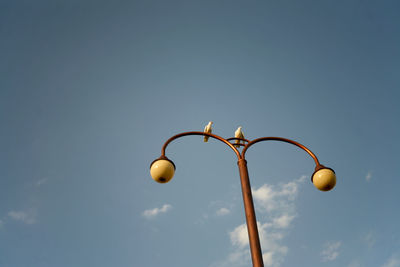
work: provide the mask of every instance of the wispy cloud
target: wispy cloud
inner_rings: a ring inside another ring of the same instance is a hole
[[[354,260],[348,264],[347,267],[361,267],[361,265],[359,261],[358,260]]]
[[[371,231],[369,232],[363,236],[362,241],[363,239],[363,241],[368,247],[370,249],[373,247],[376,241],[376,239],[374,233]]]
[[[267,215],[268,220],[263,223],[258,221],[258,227],[264,262],[264,266],[279,267],[283,262],[285,257],[288,252],[288,247],[282,244],[282,240],[286,235],[293,221],[296,216],[295,203],[298,193],[300,184],[306,180],[305,176],[285,184],[275,185],[265,184],[258,188],[252,190],[256,208],[261,215]],[[229,234],[233,250],[225,260],[218,262],[211,266],[225,267],[226,266],[248,266],[250,263],[249,242],[246,224],[242,224],[233,229]]]
[[[254,199],[259,207],[258,210],[265,213],[278,212],[278,213],[285,212],[292,212],[295,207],[293,201],[297,196],[299,188],[299,184],[305,181],[306,177],[302,176],[301,178],[295,180],[288,183],[279,185],[277,186],[265,184],[259,188],[252,190]]]
[[[339,249],[341,245],[341,242],[339,241],[331,241],[326,243],[325,242],[324,248],[321,253],[322,259],[323,262],[332,261],[336,259],[339,255]]]
[[[366,181],[369,182],[371,180],[372,176],[372,172],[370,171],[368,171],[365,177]]]
[[[14,220],[19,221],[26,224],[33,224],[37,222],[36,216],[37,218],[37,212],[33,209],[32,209],[28,211],[12,211],[8,212],[8,216]]]
[[[246,224],[242,224],[237,227],[231,232],[229,233],[231,241],[232,244],[241,248],[246,246],[249,242],[247,228]]]
[[[289,215],[287,212],[286,214],[282,214],[282,216],[276,217],[272,219],[272,226],[275,228],[282,229],[287,228],[291,225],[290,224],[295,217],[295,215]]]
[[[262,255],[265,266],[279,266],[283,262],[284,258],[288,251],[288,247],[285,246],[279,243],[283,238],[285,234],[282,231],[276,230],[280,228],[275,228],[275,225],[270,223],[260,224],[258,221],[258,230],[260,238],[261,245],[263,249],[263,255]],[[228,256],[227,266],[238,266],[249,265],[250,258],[248,252],[249,241],[248,237],[247,224],[242,224],[229,233],[232,245],[234,245],[237,249],[232,253]],[[248,259],[242,261],[241,265],[234,265],[238,262],[230,260],[236,259],[238,255],[241,255],[242,259]]]
[[[221,208],[216,211],[216,213],[218,216],[222,216],[226,215],[230,213],[230,210],[227,208],[223,208],[225,207]]]
[[[38,187],[46,183],[48,179],[47,178],[43,178],[41,179],[36,182],[36,186],[38,186]]]
[[[393,255],[380,267],[400,267],[400,258],[398,256],[394,255]]]
[[[161,213],[165,213],[171,209],[172,207],[172,206],[168,204],[164,204],[161,208],[157,208],[145,210],[142,214],[144,217],[149,219],[154,218]]]

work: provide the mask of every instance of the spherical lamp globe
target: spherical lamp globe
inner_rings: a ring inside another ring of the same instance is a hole
[[[313,175],[312,176],[312,181],[315,187],[322,191],[328,191],[332,189],[333,189],[336,184],[336,177],[335,173],[332,169],[324,167],[322,167],[315,171]]]
[[[159,183],[166,183],[170,181],[173,178],[175,170],[175,166],[173,162],[166,158],[162,158],[164,159],[158,159],[153,162],[152,163],[150,167],[150,172],[152,179]]]

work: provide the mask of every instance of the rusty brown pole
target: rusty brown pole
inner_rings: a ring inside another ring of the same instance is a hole
[[[249,239],[250,249],[253,265],[255,267],[264,267],[262,256],[261,247],[260,243],[258,230],[253,201],[251,189],[248,172],[247,163],[246,159],[240,158],[238,162],[241,184],[243,198],[244,204],[246,221],[248,232]]]

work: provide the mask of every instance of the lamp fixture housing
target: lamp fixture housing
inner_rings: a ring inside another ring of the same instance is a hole
[[[316,167],[314,172],[311,178],[311,180],[316,188],[322,191],[329,191],[335,187],[336,183],[336,175],[333,169],[325,167],[326,166],[320,165]]]
[[[176,168],[174,163],[166,157],[165,156],[157,159],[151,163],[150,168],[150,172],[152,179],[159,183],[166,183],[170,181],[173,178],[174,174]]]

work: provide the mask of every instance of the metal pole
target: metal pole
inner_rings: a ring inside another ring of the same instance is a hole
[[[253,201],[251,189],[248,172],[247,165],[247,161],[241,157],[238,161],[239,170],[243,197],[245,212],[247,226],[249,238],[250,249],[253,265],[253,267],[264,267],[262,256],[260,241],[259,239],[257,223],[255,214]]]

